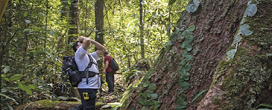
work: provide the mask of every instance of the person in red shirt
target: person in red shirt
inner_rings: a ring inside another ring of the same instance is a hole
[[[108,55],[108,51],[105,51],[104,54],[104,61],[105,67],[103,71],[104,75],[106,72],[106,81],[108,85],[108,93],[114,92],[114,75],[115,71],[112,70],[110,66],[111,62],[111,57],[112,56]]]

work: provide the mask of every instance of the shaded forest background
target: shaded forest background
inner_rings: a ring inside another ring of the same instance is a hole
[[[144,73],[150,68],[157,57],[159,52],[167,42],[171,33],[181,13],[187,5],[188,0],[149,0],[145,1],[141,0],[58,0],[4,0],[0,3],[8,2],[1,21],[0,28],[0,41],[1,51],[0,55],[1,79],[1,108],[5,109],[14,107],[31,102],[43,99],[56,100],[60,100],[54,93],[62,82],[62,72],[61,68],[63,55],[72,55],[73,53],[71,46],[76,39],[80,35],[88,36],[103,44],[114,58],[117,60],[121,68],[119,72],[123,76],[117,81],[125,87],[129,85],[124,82],[130,81],[133,76],[138,76],[135,80],[139,80]],[[104,67],[100,61],[100,63],[101,70]],[[107,88],[104,84],[103,89]],[[94,48],[89,50],[94,51]]]

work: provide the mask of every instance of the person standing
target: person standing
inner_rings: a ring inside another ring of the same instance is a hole
[[[108,51],[105,51],[104,54],[104,61],[105,67],[103,71],[104,74],[106,74],[106,81],[108,85],[108,93],[114,92],[114,73],[117,71],[113,71],[110,66],[111,62],[111,57],[108,53]]]
[[[83,76],[82,81],[78,84],[77,88],[81,98],[81,101],[83,110],[95,110],[95,103],[97,90],[101,88],[100,76],[99,75],[99,70],[96,64],[97,64],[97,61],[101,55],[105,52],[106,48],[104,46],[97,42],[89,38],[81,36],[78,40],[73,46],[73,50],[75,51],[75,60],[79,71],[84,71],[88,65],[90,61],[89,57],[92,59],[95,64],[92,64],[90,68],[88,70],[88,79],[85,77],[87,77],[86,74],[82,75]],[[97,49],[95,52],[91,53],[88,51],[91,45],[92,43]]]

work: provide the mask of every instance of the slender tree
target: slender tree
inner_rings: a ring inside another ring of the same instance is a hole
[[[140,39],[141,45],[140,43],[141,47],[141,54],[143,60],[145,58],[144,45],[144,29],[143,16],[144,16],[143,13],[143,0],[140,0],[139,8],[140,18],[139,17],[140,21]]]
[[[124,101],[123,109],[153,109],[168,110],[181,109],[196,110],[194,109],[203,110],[209,109],[212,110],[228,110],[237,109],[241,110],[257,108],[261,104],[266,103],[271,105],[272,99],[272,71],[271,67],[272,45],[272,31],[271,22],[272,16],[270,13],[272,4],[269,0],[258,0],[250,1],[246,0],[214,1],[207,1],[191,0],[186,9],[181,16],[174,31],[170,36],[170,40],[161,52],[154,66],[143,79],[141,83],[129,93],[133,93]]]
[[[2,4],[1,2],[0,8],[1,6],[0,11],[0,23],[3,15],[8,2],[8,0],[1,0]]]
[[[104,0],[96,0],[95,5],[95,21],[96,29],[95,40],[101,44],[103,45],[104,43]],[[99,67],[102,67],[102,62],[99,62]],[[102,71],[101,69],[100,71]]]

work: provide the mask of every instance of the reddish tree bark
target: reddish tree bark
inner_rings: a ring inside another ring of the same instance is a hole
[[[182,14],[174,31],[176,34],[172,36],[170,45],[166,46],[158,58],[158,61],[136,88],[132,89],[131,94],[125,101],[122,109],[157,109],[161,110],[186,109],[191,110],[200,109],[224,109],[252,109],[263,103],[272,103],[271,86],[271,65],[272,41],[270,24],[272,17],[270,13],[272,10],[264,7],[271,7],[272,5],[268,0],[259,0],[248,3],[248,0],[234,0],[226,1],[222,0],[218,1],[206,0],[208,1],[201,1],[196,11],[190,12],[186,11]],[[187,50],[182,47],[184,41],[186,41],[183,34],[184,30],[182,30],[183,26],[185,30],[194,25],[195,29],[190,34],[195,36],[191,44],[192,50]],[[193,57],[187,64],[191,66],[188,72],[190,74],[189,79],[182,82],[180,75],[182,68],[187,68],[182,64],[185,58],[184,54],[187,51]],[[257,7],[257,12],[252,16],[244,16],[249,4],[255,4]],[[241,34],[241,30],[249,30],[242,28],[247,23],[253,33],[249,35],[247,32]],[[197,0],[192,0],[188,6],[192,4],[197,5]],[[184,85],[186,81],[191,86],[187,89]],[[149,89],[153,83],[156,85],[154,90]],[[146,104],[142,102],[148,102],[153,104]],[[205,90],[209,92],[199,93]],[[185,99],[184,104],[181,99]],[[263,36],[271,36],[269,37],[261,37]],[[152,96],[144,96],[152,94]],[[148,101],[143,101],[144,98]],[[175,31],[178,29],[182,31]],[[157,93],[158,97],[155,97]]]

